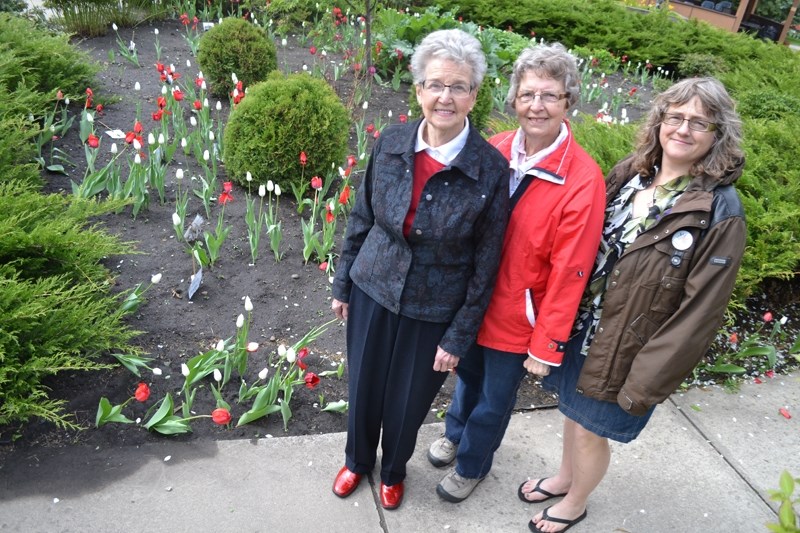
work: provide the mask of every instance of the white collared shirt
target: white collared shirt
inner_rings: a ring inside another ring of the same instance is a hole
[[[509,194],[513,195],[522,179],[531,169],[548,156],[554,152],[567,137],[568,131],[566,124],[562,122],[558,136],[551,145],[537,152],[530,156],[526,156],[525,145],[525,137],[521,127],[518,129],[512,142],[510,164],[511,173],[509,182],[510,188]]]
[[[415,146],[415,152],[419,152],[424,150],[435,160],[448,167],[458,155],[465,145],[469,134],[469,121],[466,117],[464,127],[460,133],[452,140],[445,144],[434,148],[424,141],[423,136],[423,132],[427,123],[426,119],[423,119],[417,131],[417,138]]]

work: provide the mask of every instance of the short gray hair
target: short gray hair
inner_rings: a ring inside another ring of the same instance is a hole
[[[563,45],[557,42],[550,44],[541,44],[529,47],[523,50],[515,62],[510,81],[510,85],[506,100],[513,108],[519,88],[520,82],[527,72],[532,72],[541,77],[553,79],[562,82],[568,95],[567,101],[570,108],[578,101],[580,89],[580,82],[575,57],[571,55]]]
[[[700,101],[702,109],[716,126],[714,133],[715,141],[708,153],[700,160],[695,163],[690,170],[692,177],[704,174],[719,180],[732,169],[741,164],[744,154],[741,147],[742,139],[742,123],[735,109],[735,105],[722,83],[711,76],[703,78],[690,78],[679,81],[657,96],[645,121],[639,132],[634,163],[634,167],[641,175],[649,177],[655,165],[659,165],[664,151],[658,138],[664,115],[670,107],[683,105],[696,96]]]
[[[411,70],[414,83],[418,84],[425,81],[425,71],[429,60],[434,59],[448,60],[458,64],[470,66],[471,72],[471,84],[473,88],[480,87],[487,69],[486,60],[480,43],[477,38],[459,29],[448,29],[435,31],[427,35],[416,48],[411,59]]]

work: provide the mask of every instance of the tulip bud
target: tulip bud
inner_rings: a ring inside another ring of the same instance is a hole
[[[218,368],[213,370],[213,376],[214,380],[218,382],[218,383],[222,381],[222,374],[221,372]]]
[[[234,72],[233,74],[232,72],[231,77],[233,84],[236,84],[238,81],[237,75]]]
[[[266,194],[266,188],[264,184],[260,184],[262,185],[259,185],[258,193],[261,198],[263,198]]]
[[[86,119],[88,123],[92,123],[94,122],[93,115],[90,113],[86,113]]]
[[[151,283],[153,284],[157,284],[161,281],[162,277],[162,274],[160,273],[155,273],[151,278]]]
[[[178,168],[176,171],[176,179],[180,180],[184,178],[184,171],[182,168]]]
[[[191,116],[190,119],[190,123],[192,127],[196,127],[197,125],[197,121],[195,117],[193,116]]]
[[[282,344],[278,346],[277,352],[280,357],[284,357],[286,354],[287,350],[285,345]]]
[[[155,136],[154,135],[151,131],[148,135],[147,140],[148,144],[152,145],[155,144],[156,140]]]
[[[244,324],[244,318],[243,314],[239,314],[237,318],[236,325],[237,329],[240,329]]]
[[[215,107],[217,111],[221,111],[222,107],[220,100],[219,102],[218,100]]]
[[[138,151],[139,150],[141,150],[142,146],[140,141],[138,139],[134,139],[133,144],[134,149]]]
[[[172,219],[173,225],[178,226],[182,224],[182,221],[180,215],[176,212],[175,211],[172,215]]]
[[[294,349],[295,348],[289,347],[286,351],[286,359],[288,363],[294,363],[296,360],[296,353]]]
[[[203,153],[203,160],[206,162],[208,162],[210,158],[210,155],[209,150],[205,149]]]
[[[264,367],[258,374],[258,376],[260,380],[265,381],[268,375],[268,368]]]
[[[268,180],[266,187],[266,189],[270,192],[274,191],[274,182],[273,184],[272,180]]]
[[[215,135],[213,131],[209,130],[208,135],[210,141],[214,141],[215,139]]]
[[[362,109],[365,110],[369,109],[368,108],[368,101],[364,101],[362,105]]]
[[[253,309],[253,305],[251,300],[248,295],[247,297],[246,295],[244,305],[246,311],[251,312]]]
[[[180,143],[182,148],[186,148],[188,146],[188,142],[187,142],[186,138],[182,138]]]
[[[188,365],[184,363],[182,363],[181,366],[181,373],[184,377],[188,377],[188,376],[190,372]]]
[[[216,350],[219,351],[224,351],[225,349],[225,345],[224,340],[219,340],[216,346]]]
[[[110,149],[111,153],[113,154],[117,154],[118,150],[117,145],[116,143],[112,143]]]
[[[141,86],[139,82],[137,80],[134,85],[134,89],[135,91],[139,91],[141,90]]]
[[[208,108],[209,106],[209,102],[207,98],[204,98],[203,102],[203,106],[204,108]],[[201,87],[204,89],[205,89],[205,87]]]
[[[252,180],[252,175],[250,171],[247,171],[246,174],[246,180],[247,182],[251,182]]]
[[[134,163],[138,165],[142,163],[141,157],[139,153],[137,153],[134,158]]]
[[[158,138],[158,143],[159,145],[163,145],[165,142],[165,137],[163,133],[159,133]]]
[[[187,68],[191,68],[191,62],[188,58],[186,61],[186,66]]]
[[[161,94],[165,96],[166,96],[167,92],[168,92],[167,89],[166,85],[161,87]]]
[[[157,35],[159,35],[159,31],[158,28],[155,28],[154,30],[154,34]]]
[[[284,37],[281,41],[281,46],[283,47],[287,46],[287,39],[285,38]]]
[[[117,25],[114,23],[112,23],[112,29],[116,32],[118,29]]]
[[[203,80],[200,87],[202,90],[206,90],[207,89],[207,85],[205,80]],[[207,99],[205,99],[205,102],[207,102]]]
[[[274,192],[276,196],[280,196],[281,194],[281,190],[279,185],[277,184],[276,183]]]

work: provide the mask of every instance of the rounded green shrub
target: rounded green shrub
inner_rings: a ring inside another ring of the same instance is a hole
[[[233,109],[224,132],[224,159],[229,179],[243,185],[248,170],[257,183],[276,182],[285,190],[289,190],[292,183],[299,185],[301,180],[327,173],[333,164],[340,165],[346,154],[350,121],[347,110],[331,87],[323,80],[302,73],[286,76],[276,71],[265,81],[252,86],[243,100]],[[304,151],[308,159],[305,168],[301,167],[299,156]]]
[[[468,116],[472,126],[481,131],[486,127],[493,108],[492,87],[494,83],[493,79],[486,75],[479,89],[474,107]],[[409,102],[409,110],[412,117],[417,118],[421,117],[422,113],[422,109],[417,100],[416,93],[416,85],[412,84],[410,89]]]
[[[246,87],[266,79],[269,74],[277,68],[277,56],[276,47],[264,30],[240,18],[225,18],[221,23],[214,26],[202,36],[199,42],[197,59],[205,77],[209,82],[209,89],[212,95],[223,98],[234,90],[233,73]]]
[[[688,53],[678,62],[678,72],[683,77],[693,77],[716,76],[727,71],[727,66],[723,58],[710,54]]]
[[[769,89],[757,89],[744,92],[738,96],[738,104],[737,109],[742,116],[759,119],[775,120],[790,116],[795,116],[800,115],[800,99],[792,95]]]

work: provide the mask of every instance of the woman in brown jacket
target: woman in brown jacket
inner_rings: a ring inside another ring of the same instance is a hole
[[[607,178],[607,205],[603,235],[593,274],[579,310],[577,321],[561,367],[548,367],[544,385],[559,392],[559,409],[566,417],[563,434],[562,463],[556,476],[530,480],[519,486],[519,498],[532,504],[563,496],[561,501],[537,514],[528,524],[531,531],[563,532],[586,517],[586,501],[606,473],[610,459],[609,438],[621,442],[632,442],[644,427],[657,404],[665,400],[691,372],[706,351],[719,327],[731,294],[745,246],[746,231],[742,205],[732,185],[742,172],[741,122],[723,85],[713,78],[684,79],[657,97],[640,134],[635,152],[614,167]]]

